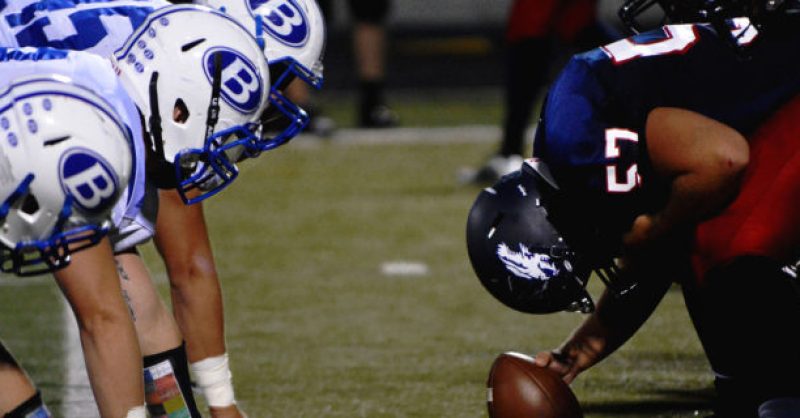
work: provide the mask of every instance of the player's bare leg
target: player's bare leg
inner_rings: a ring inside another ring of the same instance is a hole
[[[0,340],[0,416],[6,417],[23,416],[27,416],[33,414],[38,417],[49,417],[51,416],[34,385],[25,372],[19,365]]]
[[[123,253],[115,255],[116,266],[120,280],[123,298],[129,306],[130,312],[134,322],[142,354],[146,356],[178,346],[183,342],[179,330],[168,310],[160,298],[151,280],[150,274],[139,255],[135,253]]]
[[[200,417],[192,394],[187,361],[180,331],[172,316],[160,298],[147,269],[138,253],[133,251],[116,254],[115,259],[122,289],[123,297],[127,303],[135,326],[144,360],[144,376],[148,407],[152,414],[176,414],[180,411],[184,411],[194,417]]]
[[[160,204],[155,237],[155,243],[164,261],[169,275],[174,314],[186,342],[188,358],[195,376],[208,401],[213,418],[238,418],[244,416],[235,403],[232,382],[226,354],[222,295],[201,204],[185,205],[174,190],[161,190],[159,194]]]
[[[386,66],[386,30],[382,23],[366,22],[358,22],[354,24],[353,47],[355,52],[356,66],[360,84],[359,125],[363,127],[372,127],[376,128],[391,127],[397,125],[399,121],[397,114],[385,104],[384,89]]]
[[[142,372],[141,353],[128,309],[120,295],[121,291],[110,245],[105,238],[100,244],[75,254],[69,266],[54,273],[57,282],[75,314],[78,323],[83,351],[90,382],[101,416],[112,418],[131,416],[144,417],[144,390],[142,382]]]

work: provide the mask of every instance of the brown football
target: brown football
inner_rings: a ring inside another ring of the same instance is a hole
[[[536,366],[533,359],[529,356],[513,352],[506,352],[497,357],[492,366],[487,382],[488,394],[487,404],[490,418],[582,418],[583,414],[577,399],[567,384],[552,370]]]

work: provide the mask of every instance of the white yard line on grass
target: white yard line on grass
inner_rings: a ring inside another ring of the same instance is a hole
[[[427,264],[422,262],[408,261],[388,261],[381,264],[381,273],[386,276],[412,277],[415,276],[423,276],[428,274],[430,270]]]
[[[53,280],[51,276],[21,277],[17,277],[9,275],[0,276],[0,287],[24,287],[31,286],[46,285]]]

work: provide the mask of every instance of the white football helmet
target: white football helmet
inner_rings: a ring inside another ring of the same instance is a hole
[[[132,167],[132,145],[129,131],[111,105],[91,91],[74,84],[66,77],[56,75],[16,80],[0,96],[0,233],[0,270],[21,275],[39,274],[67,266],[71,253],[95,244],[106,234],[111,224],[111,212],[130,179]]]
[[[309,118],[305,111],[284,96],[282,91],[296,76],[317,89],[321,88],[323,81],[323,59],[326,37],[326,30],[323,15],[315,0],[195,0],[197,2],[228,13],[248,28],[263,48],[270,67],[272,78],[271,104],[263,118],[262,147],[265,151],[279,146],[293,138],[308,124]]]
[[[235,163],[241,156],[253,156],[262,151],[256,133],[260,116],[267,105],[270,86],[269,70],[259,45],[247,29],[226,14],[205,7],[193,5],[166,6],[153,12],[114,55],[113,59],[123,84],[143,114],[149,141],[148,148],[151,155],[160,162],[159,174],[150,173],[161,180],[176,178],[178,191],[186,203],[193,203],[214,195],[233,181],[239,173]]]

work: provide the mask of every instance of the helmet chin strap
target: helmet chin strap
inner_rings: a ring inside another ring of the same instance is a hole
[[[203,143],[212,136],[219,118],[220,107],[219,104],[219,100],[221,89],[221,70],[222,72],[221,56],[220,52],[215,52],[213,57],[214,69],[211,95],[206,124],[205,138],[203,139]]]
[[[149,84],[150,117],[149,116],[148,125],[149,133],[151,137],[153,150],[165,161],[167,160],[164,150],[162,132],[162,125],[158,100],[157,85],[159,74],[157,71],[153,71]]]
[[[163,143],[162,130],[162,125],[158,100],[157,84],[159,75],[159,72],[153,72],[150,79],[149,86],[149,96],[150,114],[146,122],[143,111],[139,108],[139,113],[143,128],[145,141],[149,143],[145,146],[146,154],[146,162],[148,175],[155,183],[160,188],[171,189],[177,187],[177,182],[174,173],[173,165],[167,161]]]

